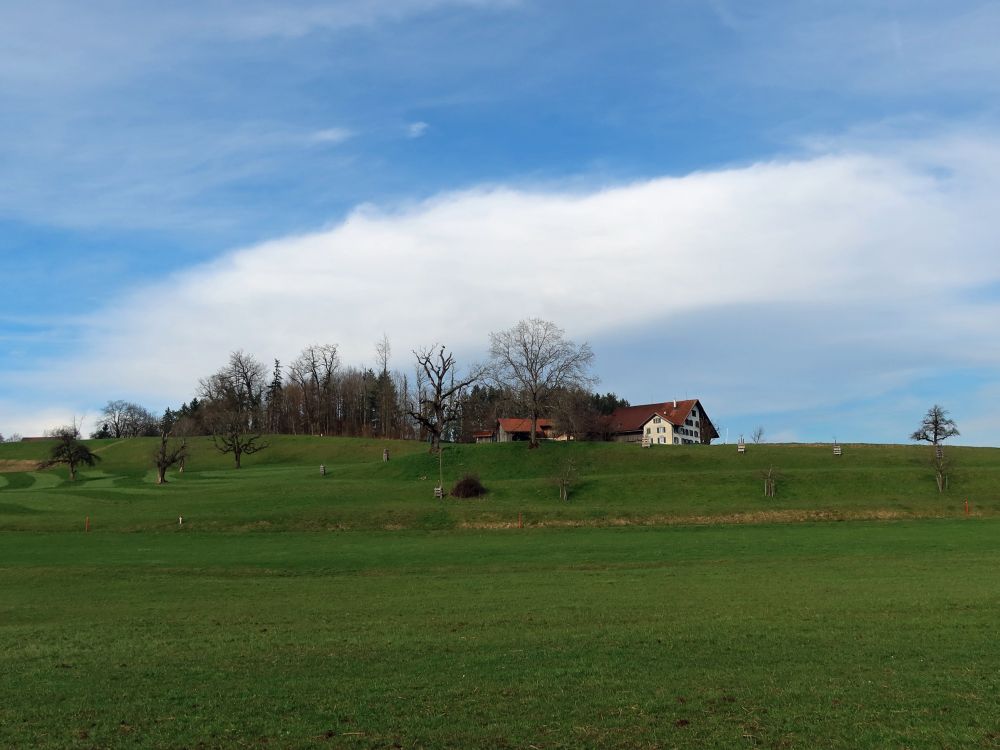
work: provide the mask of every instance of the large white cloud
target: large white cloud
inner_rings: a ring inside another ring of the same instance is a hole
[[[89,318],[72,363],[19,376],[19,387],[65,393],[69,383],[77,400],[92,405],[127,394],[166,404],[190,397],[196,382],[238,348],[287,361],[309,342],[338,342],[346,361],[370,362],[374,341],[387,331],[394,345],[396,367],[407,367],[409,348],[437,340],[457,349],[467,358],[483,356],[488,333],[527,316],[545,316],[614,355],[597,365],[610,387],[646,382],[649,389],[630,398],[670,396],[669,387],[712,392],[729,413],[754,412],[747,402],[809,408],[904,386],[909,380],[942,369],[1000,368],[1000,353],[993,344],[998,296],[988,288],[1000,279],[999,233],[990,211],[1000,200],[1000,142],[988,138],[955,136],[893,148],[839,148],[822,154],[589,190],[482,187],[391,210],[361,206],[342,223],[315,234],[283,238],[233,252],[121,298]],[[644,349],[625,353],[614,341],[634,335]],[[623,371],[648,366],[650,377],[623,377]]]

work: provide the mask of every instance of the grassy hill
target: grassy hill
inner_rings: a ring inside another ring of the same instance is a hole
[[[738,456],[735,446],[642,448],[614,444],[449,446],[445,455],[446,483],[475,471],[491,491],[480,500],[433,499],[437,463],[422,444],[282,436],[238,471],[205,440],[196,440],[186,472],[157,487],[149,464],[154,440],[94,442],[104,460],[73,484],[64,470],[32,471],[49,447],[38,442],[0,447],[0,747],[65,748],[615,748],[1000,748],[1000,652],[996,650],[998,589],[990,572],[1000,566],[1000,450],[947,448],[955,467],[950,492],[937,494],[927,447],[850,445],[836,458],[828,446],[765,445]],[[580,480],[568,503],[561,503],[551,479],[569,458],[579,466]],[[777,498],[764,498],[760,471],[771,465],[780,471]],[[972,500],[975,517],[964,518],[964,498]]]
[[[89,441],[103,461],[72,484],[63,468],[42,472],[28,470],[49,451],[48,443],[0,444],[0,529],[61,530],[77,528],[88,515],[96,528],[127,530],[172,529],[183,514],[199,530],[283,530],[508,527],[520,520],[527,525],[612,525],[958,516],[968,498],[976,515],[1000,514],[1000,450],[989,448],[947,448],[952,468],[949,492],[939,495],[934,484],[930,448],[923,446],[845,445],[843,455],[835,458],[829,445],[753,445],[741,456],[732,445],[650,448],[611,443],[546,444],[530,452],[524,444],[447,446],[444,458],[446,488],[467,472],[478,474],[490,492],[480,500],[433,499],[438,463],[424,445],[412,442],[274,435],[267,450],[246,459],[242,470],[233,469],[231,457],[217,453],[207,438],[195,439],[185,474],[171,473],[169,485],[156,487],[150,461],[155,439]],[[576,464],[578,475],[569,503],[560,502],[553,480],[568,460]],[[761,472],[770,466],[779,472],[776,498],[763,496]],[[391,462],[381,462],[383,448],[390,449]],[[320,476],[319,464],[327,466],[327,476]]]

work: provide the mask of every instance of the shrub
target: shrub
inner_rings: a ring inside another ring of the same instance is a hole
[[[454,497],[459,498],[468,498],[479,497],[486,494],[487,490],[480,481],[478,476],[473,474],[465,474],[453,487],[450,494]]]

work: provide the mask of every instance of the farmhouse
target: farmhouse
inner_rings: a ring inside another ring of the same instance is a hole
[[[531,420],[519,418],[499,418],[493,431],[482,431],[474,433],[473,437],[476,443],[507,442],[528,441],[530,438]],[[539,439],[552,439],[554,435],[554,424],[551,419],[539,418],[537,424],[537,431]]]
[[[657,445],[708,444],[719,435],[699,400],[691,399],[618,408],[604,419],[604,434],[619,442],[639,443],[646,446]],[[479,431],[472,434],[475,443],[515,442],[529,440],[531,420],[524,418],[498,418],[492,431]],[[540,417],[537,424],[538,438],[549,440],[564,440],[573,438],[557,432],[554,421]]]
[[[696,399],[617,408],[608,418],[609,430],[615,440],[621,442],[635,442],[652,445],[708,444],[719,435],[700,402]]]

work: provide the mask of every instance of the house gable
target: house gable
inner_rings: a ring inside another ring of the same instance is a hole
[[[650,437],[653,444],[665,444],[658,441],[658,437],[671,437],[666,443],[677,444],[691,444],[708,442],[719,436],[698,399],[683,400],[618,408],[608,419],[610,429],[617,439],[629,442],[640,441],[645,437]],[[658,432],[656,428],[665,428],[668,424],[671,429]]]

